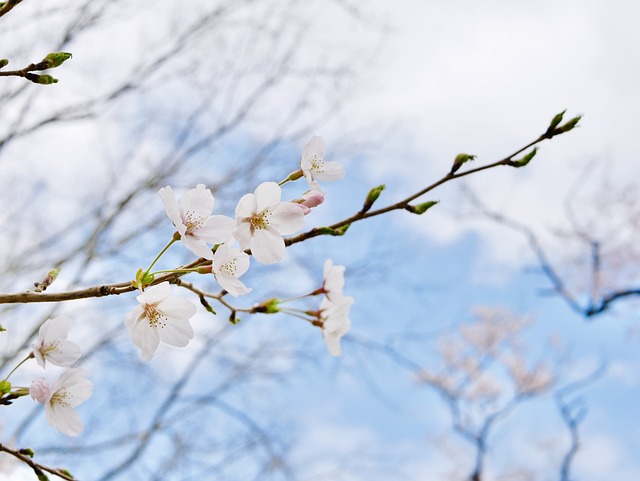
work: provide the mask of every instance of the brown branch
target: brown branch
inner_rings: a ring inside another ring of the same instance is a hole
[[[401,201],[383,208],[366,212],[361,211],[348,218],[327,227],[319,228],[314,228],[304,233],[285,239],[286,246],[307,240],[307,239],[321,235],[340,235],[332,232],[349,225],[355,222],[396,210],[407,210],[411,211],[411,207],[410,203],[441,185],[452,180],[503,165],[514,167],[520,166],[512,159],[517,155],[543,141],[553,137],[543,134],[533,141],[506,157],[498,161],[466,171],[458,173],[454,173],[450,172],[439,180]]]
[[[14,450],[0,443],[0,452],[5,452],[13,456],[30,467],[39,479],[44,476],[44,472],[50,473],[67,481],[79,481],[63,469],[51,468],[35,462],[27,453],[31,450]]]
[[[512,160],[515,156],[544,140],[551,138],[559,133],[551,135],[546,133],[501,160],[463,172],[457,173],[450,172],[439,180],[399,202],[377,210],[367,211],[360,211],[348,218],[327,227],[315,228],[301,234],[285,239],[285,243],[287,247],[292,245],[320,235],[340,235],[338,229],[344,228],[355,222],[397,210],[412,210],[410,203],[441,185],[452,180],[503,165],[514,167],[519,167],[518,163]],[[39,293],[31,291],[11,294],[0,294],[0,304],[48,302],[62,302],[72,300],[117,295],[134,291],[135,287],[128,281],[115,284],[96,286],[81,290],[58,293]],[[152,284],[157,284],[164,281],[169,281],[175,283],[177,279],[183,275],[174,273],[158,277]],[[199,259],[184,267],[192,267],[209,265],[210,261]]]
[[[4,1],[0,9],[0,17],[4,16],[6,14],[16,6],[17,4],[22,2],[22,0],[9,0],[5,2]]]

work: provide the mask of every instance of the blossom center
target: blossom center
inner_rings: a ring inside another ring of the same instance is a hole
[[[60,349],[61,343],[59,339],[55,339],[50,341],[50,342],[45,344],[45,343],[42,344],[42,348],[40,350],[43,355],[45,355],[49,353],[59,351]]]
[[[220,266],[219,271],[220,272],[226,274],[230,276],[235,277],[237,276],[237,258],[233,258],[233,259],[226,262]]]
[[[251,226],[251,230],[252,234],[257,230],[262,230],[267,229],[270,223],[270,218],[272,213],[269,209],[265,209],[260,213],[255,213],[252,217],[248,218],[248,222],[249,222]]]
[[[316,156],[314,156],[310,161],[311,167],[310,171],[311,170],[315,171],[316,173],[320,173],[324,172],[324,161]]]
[[[167,317],[161,312],[153,305],[145,305],[144,311],[146,316],[148,320],[149,326],[153,328],[162,328],[166,327],[167,321]]]
[[[186,211],[183,217],[183,222],[187,229],[187,233],[191,233],[202,228],[205,218],[197,214],[193,211]]]
[[[63,407],[71,407],[71,400],[73,396],[65,389],[61,389],[54,394],[51,398],[50,403],[59,405]]]

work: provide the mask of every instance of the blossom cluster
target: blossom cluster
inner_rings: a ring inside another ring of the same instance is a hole
[[[46,368],[47,361],[53,365],[69,368],[60,375],[51,385],[43,378],[39,378],[33,381],[29,388],[29,393],[32,398],[45,405],[45,413],[47,421],[54,429],[68,436],[76,436],[82,431],[83,425],[74,408],[81,404],[91,396],[93,387],[92,383],[84,377],[86,371],[76,368],[70,368],[82,355],[80,347],[66,339],[73,323],[71,318],[60,316],[46,321],[40,328],[36,342],[32,346],[32,351],[30,357],[34,357],[42,368]]]
[[[324,202],[326,196],[320,186],[320,182],[338,180],[344,176],[344,168],[339,162],[324,161],[324,143],[321,137],[313,136],[303,149],[300,160],[300,168],[280,183],[270,181],[261,183],[254,192],[243,195],[237,203],[234,218],[212,214],[215,202],[212,192],[201,183],[187,192],[178,201],[170,185],[158,190],[167,215],[176,229],[171,244],[178,240],[195,255],[209,262],[209,271],[223,290],[236,298],[252,291],[239,278],[249,270],[251,255],[258,263],[269,264],[280,262],[285,256],[285,236],[294,234],[304,227],[306,215]],[[161,342],[180,347],[185,347],[195,335],[189,320],[198,312],[191,301],[171,295],[171,285],[166,281],[152,286],[153,275],[150,271],[155,262],[142,274],[137,285],[142,292],[137,296],[138,306],[125,316],[125,324],[134,343],[140,350],[143,360],[151,360]],[[333,355],[341,355],[339,340],[350,328],[348,314],[353,298],[342,295],[344,266],[335,266],[329,260],[325,265],[323,289],[310,294],[325,293],[318,311],[305,311],[306,320],[321,328],[329,351]],[[283,202],[281,185],[304,177],[310,187],[299,198]],[[201,266],[196,272],[202,273],[207,270]],[[284,308],[272,312],[287,312]],[[176,268],[175,272],[185,272]]]

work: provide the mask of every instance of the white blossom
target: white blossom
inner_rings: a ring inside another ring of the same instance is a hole
[[[253,194],[246,194],[240,200],[235,210],[236,222],[236,227],[233,234],[238,241],[241,249],[250,248],[253,255],[257,261],[266,264],[278,262],[285,256],[285,244],[282,236],[292,234],[304,227],[304,214],[299,205],[289,202],[281,202],[281,188],[276,182],[266,182],[259,185]]]
[[[334,296],[334,300],[327,297],[323,298],[319,310],[322,324],[321,329],[329,353],[334,356],[340,356],[342,352],[340,345],[340,339],[347,333],[350,328],[351,324],[349,317],[349,310],[354,301],[352,297],[346,296]]]
[[[46,418],[49,424],[58,431],[68,436],[76,436],[82,431],[83,425],[77,413],[74,409],[76,407],[85,401],[91,396],[93,387],[92,383],[84,377],[85,373],[84,369],[72,369],[66,371],[52,384],[44,401]]]
[[[32,352],[38,364],[44,368],[47,360],[51,363],[58,366],[68,367],[75,363],[80,357],[82,353],[78,345],[69,341],[66,339],[74,320],[67,317],[59,316],[48,320],[40,327],[38,337],[36,341],[32,346]]]
[[[195,334],[188,320],[197,312],[195,306],[189,301],[182,298],[170,296],[170,286],[168,282],[163,282],[146,290],[136,298],[140,304],[133,311],[125,315],[125,324],[134,343],[141,351],[143,360],[151,360],[158,346],[160,341],[178,347],[185,347]]]
[[[219,246],[214,254],[212,266],[212,271],[218,283],[228,292],[235,297],[245,294],[253,290],[246,287],[238,278],[248,270],[250,262],[248,255],[242,251],[224,244]]]
[[[331,161],[324,161],[324,142],[322,138],[318,136],[313,136],[305,146],[302,152],[300,164],[301,168],[306,179],[312,189],[319,189],[317,181],[332,181],[337,180],[343,177],[345,173],[344,168],[339,162]]]
[[[331,259],[327,259],[324,264],[323,279],[323,288],[325,295],[330,299],[341,297],[345,281],[344,276],[345,266],[338,265],[334,265]]]
[[[207,243],[218,244],[225,242],[231,238],[234,225],[232,218],[221,215],[211,215],[214,204],[214,198],[210,190],[202,184],[198,184],[195,188],[190,190],[183,195],[179,204],[170,186],[159,189],[159,194],[164,204],[167,215],[178,231],[185,246],[195,254],[208,259],[212,259],[213,254]]]

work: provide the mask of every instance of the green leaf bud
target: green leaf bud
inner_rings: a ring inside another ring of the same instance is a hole
[[[6,328],[3,327],[5,326],[0,325],[0,332],[6,332]]]
[[[413,205],[408,205],[405,209],[410,212],[419,215],[423,214],[425,212],[438,203],[440,202],[438,201],[430,201],[424,203]]]
[[[256,305],[253,309],[255,313],[274,314],[280,312],[279,306],[280,300],[277,298],[272,298],[260,304]]]
[[[57,83],[58,79],[55,78],[50,75],[44,74],[34,74],[30,72],[25,74],[25,78],[33,82],[34,83],[46,85]]]
[[[476,155],[473,155],[464,153],[460,153],[455,157],[454,162],[452,168],[450,172],[450,175],[454,173],[465,163],[469,161],[473,161],[476,157]]]
[[[573,118],[564,124],[560,126],[557,130],[560,131],[557,133],[565,133],[570,131],[576,127],[582,116],[580,115],[578,116]]]
[[[345,225],[340,227],[334,230],[336,236],[342,236],[346,233],[349,228],[351,224],[347,224]]]
[[[562,121],[563,117],[566,112],[566,109],[561,112],[555,115],[552,120],[547,130],[547,132],[552,132]]]
[[[136,272],[136,278],[132,281],[132,285],[137,289],[143,289],[152,283],[155,279],[154,275],[145,271],[141,268]]]
[[[216,312],[205,298],[204,296],[200,296],[200,302],[207,311],[215,315],[217,315],[217,313]]]
[[[52,53],[49,53],[42,61],[37,64],[40,68],[37,70],[42,70],[51,68],[55,68],[61,65],[68,59],[72,58],[72,54],[67,52],[56,52]]]
[[[366,198],[362,210],[361,208],[361,213],[365,213],[370,210],[376,200],[377,200],[381,193],[386,187],[384,184],[378,186],[371,189],[368,193]]]
[[[9,64],[9,60],[7,59],[0,59],[0,68],[2,68]]]
[[[32,458],[34,457],[35,453],[32,448],[22,448],[24,449],[20,449],[19,452],[21,454],[29,457]]]
[[[524,158],[514,161],[514,162],[513,166],[518,168],[527,165],[536,154],[538,149],[537,147],[534,147],[534,149],[523,157]]]
[[[4,394],[8,394],[10,391],[12,387],[11,382],[5,379],[5,380],[0,381],[0,393]]]
[[[318,232],[321,236],[322,235],[341,236],[345,234],[351,224],[347,224],[347,225],[334,229],[328,226],[316,228],[314,230]]]

